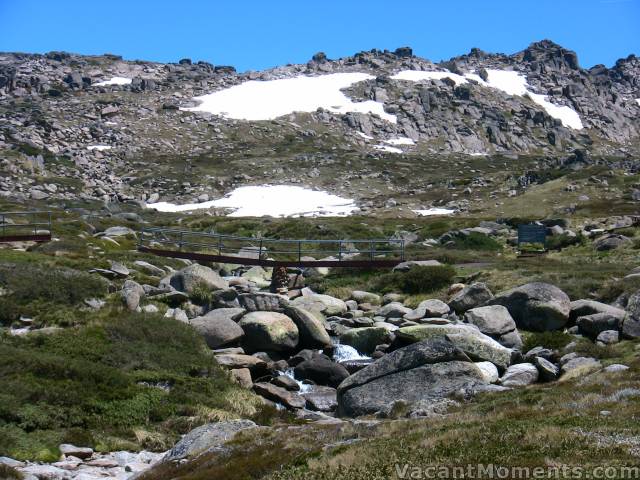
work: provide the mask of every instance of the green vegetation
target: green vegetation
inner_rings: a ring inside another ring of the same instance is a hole
[[[0,340],[0,376],[4,387],[0,393],[0,454],[15,458],[50,460],[57,458],[57,445],[64,441],[89,445],[105,451],[115,448],[138,448],[165,449],[172,445],[178,435],[204,422],[257,415],[261,407],[257,397],[235,385],[215,362],[200,336],[181,322],[155,315],[127,314],[117,311],[104,311],[91,324],[49,335],[31,335],[27,337],[5,337]]]
[[[560,350],[574,339],[571,335],[560,331],[536,332],[530,332],[520,331],[521,335],[523,338],[523,344],[522,351],[525,353],[535,347],[540,346],[555,350]]]
[[[0,288],[4,289],[5,294],[0,297],[0,324],[10,324],[22,316],[39,316],[43,322],[47,319],[46,323],[68,325],[73,314],[68,307],[76,307],[85,299],[105,296],[107,289],[106,283],[101,277],[65,268],[47,268],[32,264],[0,263]]]
[[[454,245],[451,248],[466,250],[491,251],[500,251],[503,247],[500,243],[491,237],[477,232],[471,232],[470,234],[462,236],[457,236],[453,241]]]
[[[399,292],[410,294],[430,293],[450,285],[457,272],[453,267],[446,265],[441,266],[415,266],[407,272],[395,272],[383,274],[377,278],[374,284],[375,290],[382,293]]]
[[[484,394],[469,402],[460,403],[445,416],[420,420],[382,422],[376,425],[316,425],[293,429],[289,428],[258,432],[245,432],[234,439],[228,453],[205,455],[194,462],[181,465],[162,465],[144,474],[143,480],[171,478],[178,480],[200,480],[218,478],[237,480],[260,478],[275,480],[361,480],[398,478],[395,465],[423,468],[431,466],[459,466],[483,464],[534,468],[546,465],[553,459],[553,464],[584,468],[587,473],[599,466],[637,466],[635,440],[640,433],[640,426],[628,420],[640,414],[640,396],[633,394],[640,380],[640,362],[634,352],[637,343],[625,342],[612,347],[610,362],[625,361],[632,369],[622,373],[597,373],[575,381],[535,385],[497,394]],[[608,415],[600,415],[603,410],[610,411]]]

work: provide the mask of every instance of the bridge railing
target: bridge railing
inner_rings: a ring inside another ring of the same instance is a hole
[[[405,252],[403,239],[363,239],[359,240],[321,239],[276,239],[245,237],[203,232],[154,227],[142,230],[139,237],[139,249],[154,252],[171,250],[180,253],[182,257],[189,258],[187,253],[224,257],[247,258],[259,261],[269,258],[277,262],[298,263],[302,264],[311,261],[304,258],[325,259],[330,256],[332,262],[340,262],[396,260],[403,261]]]
[[[0,242],[25,241],[49,241],[51,237],[52,213],[49,211],[17,211],[13,212],[0,212]]]

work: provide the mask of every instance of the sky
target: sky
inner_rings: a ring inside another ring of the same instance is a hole
[[[530,43],[547,38],[577,52],[581,66],[588,67],[601,63],[611,67],[617,59],[633,53],[640,55],[640,0],[321,0],[38,0],[0,0],[0,50],[39,53],[61,50],[85,54],[115,53],[129,59],[175,62],[182,58],[207,61],[217,65],[234,65],[239,71],[256,70],[289,63],[305,63],[315,52],[322,51],[330,58],[338,58],[374,48],[392,50],[401,46],[412,46],[414,54],[436,61],[467,53],[473,46],[489,52],[513,53],[524,49]]]

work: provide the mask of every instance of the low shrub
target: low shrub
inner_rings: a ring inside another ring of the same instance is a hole
[[[38,323],[42,325],[46,324],[67,326],[75,324],[77,311],[69,308],[77,305],[87,298],[96,298],[103,297],[107,292],[107,283],[100,277],[72,269],[59,267],[53,268],[32,264],[24,264],[2,263],[0,267],[0,286],[6,293],[0,297],[0,324],[8,325],[15,321],[22,316],[37,317]]]
[[[490,236],[475,232],[471,232],[470,234],[458,236],[453,240],[454,244],[451,248],[466,250],[495,251],[502,250],[502,245]]]
[[[523,338],[523,343],[522,352],[525,353],[535,347],[540,346],[551,349],[556,350],[562,349],[564,347],[574,339],[570,334],[560,331],[532,332],[528,332],[520,331]]]
[[[440,266],[416,266],[412,268],[407,272],[393,272],[382,275],[375,280],[374,289],[382,293],[399,292],[410,294],[430,293],[450,285],[452,283],[456,273],[455,269],[448,265],[442,265]]]
[[[204,305],[208,304],[212,301],[213,295],[210,287],[204,282],[197,282],[193,287],[190,295],[190,299],[196,304],[200,305]]]
[[[140,448],[160,445],[164,448],[176,440],[177,432],[166,425],[183,424],[193,428],[207,420],[196,413],[202,411],[217,412],[219,418],[233,418],[255,414],[260,401],[254,394],[237,386],[215,361],[203,340],[192,328],[178,321],[160,316],[106,310],[100,318],[85,326],[70,328],[55,334],[20,337],[3,337],[0,342],[0,376],[3,386],[0,392],[0,455],[32,460],[55,457],[57,445],[65,439],[89,446],[107,443],[132,442]],[[135,431],[148,433],[137,437]]]
[[[566,234],[551,236],[547,237],[546,242],[546,248],[550,250],[560,250],[567,247],[575,245],[580,245],[585,243],[585,238],[581,235],[570,236]]]

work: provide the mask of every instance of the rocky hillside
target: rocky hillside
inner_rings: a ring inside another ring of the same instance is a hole
[[[60,52],[44,54],[0,53],[0,195],[11,198],[129,200],[135,201],[222,196],[235,186],[269,182],[299,183],[345,191],[370,208],[382,208],[391,196],[419,195],[426,182],[445,188],[459,176],[458,167],[474,163],[476,183],[505,182],[489,164],[494,160],[506,163],[499,171],[521,175],[542,165],[521,162],[531,157],[544,164],[613,162],[637,169],[636,155],[640,130],[640,60],[632,54],[610,68],[600,65],[587,69],[581,68],[575,53],[544,39],[513,55],[485,53],[479,50],[436,64],[414,55],[408,46],[392,52],[373,50],[333,61],[318,52],[307,64],[289,65],[258,72],[237,73],[234,68],[186,59],[170,64],[124,60],[116,55],[84,56]],[[246,82],[268,83],[302,76],[320,79],[307,90],[289,92],[311,102],[288,110],[284,100],[251,95]],[[330,81],[348,77],[353,79],[336,86],[326,103],[313,104]],[[271,114],[255,113],[269,103],[278,103]],[[341,91],[347,95],[339,109],[333,100],[342,96]],[[218,92],[224,97],[195,99]],[[416,197],[416,203],[430,200]]]

